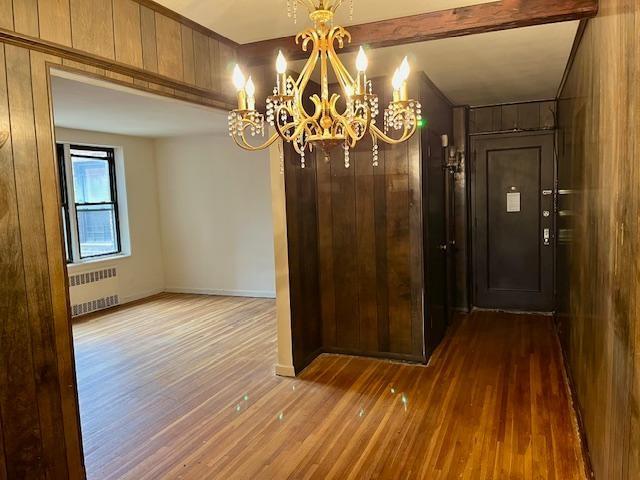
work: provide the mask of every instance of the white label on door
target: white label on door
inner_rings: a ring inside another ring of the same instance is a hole
[[[507,213],[520,212],[521,210],[521,197],[520,192],[508,192],[507,195]]]

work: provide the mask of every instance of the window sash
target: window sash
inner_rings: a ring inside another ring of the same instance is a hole
[[[117,196],[117,180],[115,166],[115,158],[114,149],[109,147],[98,147],[70,144],[57,144],[58,154],[63,156],[59,162],[60,168],[61,202],[64,209],[64,219],[66,230],[66,241],[69,254],[67,259],[68,263],[89,259],[116,255],[122,252],[119,208]],[[80,225],[79,212],[83,212],[83,207],[95,207],[100,206],[110,207],[104,210],[113,211],[113,230],[115,250],[98,254],[90,255],[83,254],[80,235]],[[109,188],[111,201],[97,202],[77,202],[75,198],[73,170],[73,158],[79,158],[100,161],[106,161],[108,165],[108,174]]]

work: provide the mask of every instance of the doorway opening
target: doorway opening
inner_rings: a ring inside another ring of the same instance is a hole
[[[251,393],[243,376],[272,369],[276,358],[275,279],[269,154],[251,155],[235,148],[228,137],[226,112],[55,68],[50,72],[63,234],[65,246],[82,438],[88,479],[119,478],[138,469],[149,475],[162,445],[181,445],[174,439],[197,434],[191,422],[204,423],[221,405],[236,402],[243,409]]]
[[[469,171],[470,214],[471,218],[470,229],[472,244],[472,289],[474,306],[480,308],[530,312],[552,312],[555,307],[554,277],[555,273],[555,131],[555,101],[543,101],[485,107],[471,110],[470,149],[472,160]]]

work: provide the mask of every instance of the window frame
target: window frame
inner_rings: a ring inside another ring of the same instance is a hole
[[[66,248],[65,251],[66,262],[70,264],[73,260],[73,252],[69,206],[69,195],[67,183],[65,151],[65,145],[61,143],[56,143],[56,153],[58,161],[58,168],[60,195],[60,204],[62,212],[63,234],[63,240]]]
[[[56,144],[58,155],[62,154],[59,171],[61,189],[64,189],[63,197],[66,201],[66,216],[63,220],[68,228],[66,240],[70,254],[67,263],[76,264],[122,255],[122,246],[119,203],[118,198],[118,179],[116,169],[115,147],[86,145],[76,143],[60,142]],[[92,207],[111,206],[114,214],[116,251],[93,255],[82,255],[82,250],[80,242],[80,236],[78,211],[87,206]],[[73,157],[106,161],[108,166],[111,201],[107,202],[77,202],[75,194],[73,172]],[[71,154],[71,150],[106,152],[106,157],[96,157]]]

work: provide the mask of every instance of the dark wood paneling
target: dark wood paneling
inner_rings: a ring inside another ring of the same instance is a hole
[[[28,315],[34,371],[37,382],[37,409],[39,416],[43,454],[42,461],[54,478],[64,478],[68,476],[67,470],[58,378],[56,350],[51,348],[55,343],[51,293],[50,289],[44,215],[31,215],[32,209],[43,211],[40,183],[29,51],[8,45],[6,50],[7,75],[14,168],[25,280],[27,291]],[[31,232],[41,232],[32,236]]]
[[[220,57],[219,42],[215,39],[209,37],[209,50],[211,70],[211,85],[213,90],[219,91],[222,83],[221,73],[220,66]]]
[[[640,29],[640,11],[635,0],[601,0],[600,16],[588,23],[560,95],[559,104],[559,195],[558,242],[559,325],[596,478],[618,480],[636,479],[640,470],[640,257],[640,227],[638,215],[640,208],[640,116],[640,49],[637,42]]]
[[[219,68],[218,72],[220,76],[220,83],[219,87],[223,91],[227,89],[232,85],[231,80],[232,73],[236,60],[236,49],[223,42],[219,42]],[[263,89],[256,93],[262,97],[269,94],[269,85],[266,79],[270,77],[264,76],[256,75],[255,79],[259,79],[261,85],[256,87]]]
[[[366,351],[379,351],[378,328],[378,306],[376,290],[377,280],[376,262],[375,203],[374,168],[371,159],[371,141],[367,136],[362,142],[362,150],[354,153],[352,170],[355,176],[355,196],[357,200],[355,206],[355,226],[357,243],[354,250],[357,254],[357,289],[359,326],[359,347]]]
[[[441,136],[447,135],[449,143],[453,144],[453,110],[451,104],[427,77],[421,84],[421,100],[423,104],[426,126],[421,133],[421,171],[419,180],[422,184],[422,197],[414,200],[422,205],[421,236],[415,238],[415,242],[422,242],[422,261],[417,263],[424,266],[422,271],[415,273],[424,277],[424,314],[424,347],[429,356],[442,339],[448,325],[448,295],[455,296],[455,287],[453,282],[449,282],[447,276],[447,258],[455,253],[449,251],[453,246],[447,246],[447,251],[442,251],[442,245],[447,245],[446,193],[447,173],[444,169],[445,153]]]
[[[195,62],[193,38],[193,29],[183,25],[181,28],[182,46],[183,71],[184,75],[184,81],[191,84],[195,84]]]
[[[290,255],[300,241],[297,230],[302,222],[317,221],[317,260],[318,291],[306,295],[318,295],[323,338],[317,347],[329,351],[420,360],[424,360],[423,302],[422,179],[420,134],[416,134],[410,141],[393,147],[380,144],[379,167],[372,165],[371,139],[363,139],[350,153],[350,168],[345,168],[343,149],[331,150],[329,163],[321,159],[315,165],[315,184],[306,188],[316,193],[316,204],[303,208],[308,218],[296,218],[301,207],[294,204],[295,213],[291,212],[288,204]],[[415,75],[411,88],[422,100],[429,128],[441,128],[438,133],[452,134],[451,106],[426,77]],[[295,163],[287,162],[287,198],[295,199],[291,192],[301,192],[297,175],[308,176],[308,168],[301,169],[297,157]],[[391,92],[381,91],[381,105],[387,104]],[[378,79],[375,85],[388,85],[388,80]],[[292,277],[292,286],[304,279]]]
[[[294,367],[297,373],[303,369],[320,353],[322,345],[322,330],[319,291],[318,243],[316,179],[316,167],[315,154],[307,155],[306,169],[300,168],[299,160],[291,144],[285,144],[285,187],[287,222],[292,343]]]
[[[587,18],[595,16],[598,10],[598,0],[503,0],[490,2],[380,21],[347,27],[352,37],[352,42],[345,46],[345,51],[355,50],[361,45],[366,45],[370,48],[378,48],[481,33],[542,24]],[[295,44],[295,37],[284,37],[242,45],[239,51],[245,63],[252,64],[267,63],[282,49],[290,60],[306,58],[305,53]]]
[[[353,350],[358,349],[359,343],[358,275],[358,236],[356,220],[356,198],[354,168],[345,168],[341,161],[340,148],[331,154],[331,193],[332,215],[333,249],[332,253],[333,263],[335,307],[334,313],[336,328],[336,342],[335,347]]]
[[[486,134],[504,132],[541,130],[549,130],[554,129],[556,124],[555,120],[556,108],[555,101],[539,101],[520,103],[475,107],[470,108],[469,134]]]
[[[322,159],[316,163],[317,177],[318,245],[319,278],[320,284],[321,313],[323,336],[323,345],[335,345],[337,325],[334,313],[336,306],[333,247],[333,217],[331,163]]]
[[[208,38],[199,32],[194,31],[193,35],[195,64],[195,84],[200,87],[210,89],[212,85],[211,65],[211,61]]]
[[[3,252],[1,257],[0,284],[2,302],[1,329],[2,360],[0,364],[0,411],[2,415],[1,427],[3,431],[4,455],[7,461],[6,468],[7,478],[35,478],[43,476],[41,433],[37,408],[37,388],[33,360],[26,285],[24,275],[24,261],[21,241],[15,168],[12,151],[13,141],[11,137],[0,151],[0,235]],[[0,120],[3,131],[10,131],[10,110],[7,78],[5,74],[0,76]],[[0,51],[0,58],[3,74],[8,67],[16,68],[13,52],[9,54],[12,58],[5,61],[5,46]],[[14,123],[20,121],[18,115]]]

